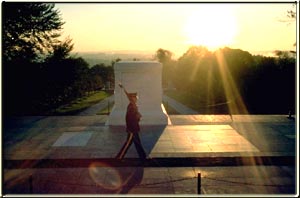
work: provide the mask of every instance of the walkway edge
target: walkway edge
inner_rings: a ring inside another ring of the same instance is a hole
[[[4,160],[4,169],[17,169],[40,168],[76,168],[89,167],[94,164],[105,167],[135,167],[139,166],[148,167],[183,167],[206,166],[246,166],[267,165],[286,166],[284,165],[295,166],[296,160],[296,156],[252,156],[244,157],[211,157],[193,158],[189,157],[183,158],[157,158],[147,159],[143,162],[137,158],[127,158],[121,161],[116,159],[108,158],[82,159],[42,159],[8,160]]]

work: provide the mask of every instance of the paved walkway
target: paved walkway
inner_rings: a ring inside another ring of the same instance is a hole
[[[78,114],[79,116],[86,115],[95,115],[100,111],[104,109],[106,109],[109,107],[107,106],[113,105],[114,101],[114,95],[112,95],[104,99],[98,103],[81,112]]]
[[[195,111],[192,109],[182,104],[171,98],[166,95],[163,95],[163,101],[165,102],[178,112],[180,114],[188,115],[199,114],[197,111]]]

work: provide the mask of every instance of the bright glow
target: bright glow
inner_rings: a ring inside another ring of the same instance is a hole
[[[290,10],[293,3],[281,4],[258,4],[194,3],[178,4],[174,3],[166,4],[105,4],[101,3],[89,4],[80,3],[72,4],[56,3],[56,7],[61,11],[62,17],[65,22],[63,36],[70,36],[75,44],[74,51],[80,52],[114,51],[121,50],[146,51],[154,54],[157,49],[162,48],[174,52],[176,58],[180,56],[192,45],[205,45],[211,52],[215,48],[226,46],[232,48],[237,48],[254,53],[261,53],[271,52],[275,50],[295,50],[293,46],[296,40],[296,23],[292,21],[289,25],[279,21],[285,19],[287,10]]]
[[[221,78],[223,85],[225,93],[227,99],[230,103],[228,105],[230,114],[242,114],[247,115],[248,111],[242,97],[241,96],[236,84],[230,72],[229,71],[227,63],[225,58],[222,52],[221,51],[217,51],[216,55],[220,72],[221,74]]]
[[[185,34],[187,38],[187,43],[194,45],[203,45],[211,49],[213,49],[231,44],[232,44],[237,32],[237,26],[236,19],[232,11],[228,9],[221,7],[209,6],[202,9],[197,10],[197,12],[192,13],[187,20],[184,30]]]

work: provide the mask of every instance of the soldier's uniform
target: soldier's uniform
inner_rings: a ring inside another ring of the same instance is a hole
[[[138,132],[139,134],[140,128],[139,123],[141,116],[141,115],[138,110],[136,103],[132,102],[131,101],[127,107],[126,118],[126,125],[127,137],[126,141],[121,149],[118,154],[116,158],[121,159],[123,159],[126,153],[133,142],[134,142],[137,151],[139,156],[142,160],[146,158],[146,154],[142,146],[140,138]],[[127,94],[130,96],[128,97],[136,97],[136,93]]]

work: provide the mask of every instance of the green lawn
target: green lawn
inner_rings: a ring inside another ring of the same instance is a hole
[[[54,114],[65,115],[72,115],[78,113],[95,104],[99,102],[105,98],[111,95],[110,93],[103,91],[98,91],[93,94],[88,96],[82,97],[84,98],[79,98],[66,105],[60,107],[54,111]]]

